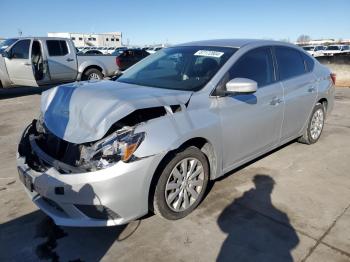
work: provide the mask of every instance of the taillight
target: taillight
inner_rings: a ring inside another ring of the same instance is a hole
[[[336,74],[335,73],[331,73],[330,76],[334,85],[335,85],[336,81]]]
[[[118,67],[121,67],[121,61],[119,57],[116,57],[116,63]]]

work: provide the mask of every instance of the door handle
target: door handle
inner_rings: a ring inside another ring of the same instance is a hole
[[[270,105],[276,106],[283,102],[284,101],[280,98],[274,97],[273,98],[270,103]]]
[[[66,61],[69,62],[73,61],[75,60],[71,58],[67,58]]]
[[[24,63],[22,64],[26,66],[31,66],[31,63],[26,62]]]

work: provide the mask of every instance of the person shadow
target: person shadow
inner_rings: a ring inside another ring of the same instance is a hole
[[[236,199],[228,206],[223,211],[219,216],[217,222],[221,230],[228,235],[222,246],[218,256],[217,261],[277,261],[293,261],[291,251],[299,244],[299,239],[294,229],[291,225],[288,216],[283,212],[274,207],[271,201],[271,194],[275,185],[275,181],[269,175],[258,174],[252,179],[255,187],[244,193],[242,197]],[[259,209],[264,211],[254,211]]]

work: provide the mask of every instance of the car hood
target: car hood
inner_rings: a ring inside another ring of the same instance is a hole
[[[73,143],[82,143],[94,141],[101,139],[113,124],[134,111],[138,109],[163,106],[184,104],[188,102],[191,96],[192,92],[147,87],[111,81],[107,81],[89,82],[79,82],[58,86],[42,93],[41,102],[41,111],[46,128],[55,135],[66,141]]]

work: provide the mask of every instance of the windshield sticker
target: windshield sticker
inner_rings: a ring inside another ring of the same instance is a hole
[[[218,58],[220,57],[225,53],[223,52],[216,51],[206,50],[199,50],[193,55],[198,56],[214,57]]]

